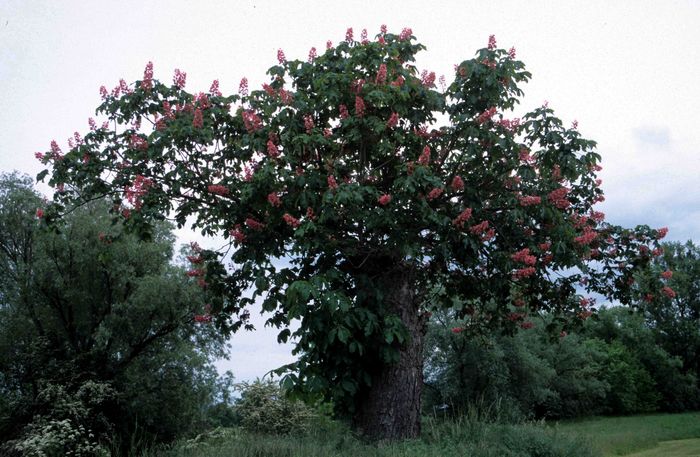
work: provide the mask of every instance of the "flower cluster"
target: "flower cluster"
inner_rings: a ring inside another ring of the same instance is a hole
[[[386,82],[387,74],[387,68],[386,64],[382,63],[383,64],[380,64],[379,68],[375,81],[376,84],[383,84]]]
[[[488,44],[488,48],[489,50],[493,50],[496,49],[497,45],[495,35],[494,36],[493,34],[489,36]]]
[[[175,69],[173,81],[173,84],[179,88],[182,89],[185,87],[186,83],[186,76],[187,76],[186,72],[183,72],[178,69]]]
[[[360,118],[364,117],[365,111],[365,105],[364,101],[360,96],[356,96],[355,99],[355,112],[356,116]]]
[[[466,222],[471,218],[472,214],[472,210],[471,208],[467,208],[461,212],[452,222],[452,224],[459,228],[463,228],[465,223]]]
[[[562,187],[553,191],[548,194],[548,200],[556,207],[560,209],[564,209],[568,208],[571,204],[569,200],[566,197],[570,191],[570,188]]]
[[[518,197],[520,205],[524,207],[530,206],[537,205],[541,203],[541,197],[537,196],[521,196],[519,197]]]
[[[483,112],[477,117],[476,122],[481,125],[490,120],[496,113],[496,109],[495,107],[491,107]]]
[[[399,40],[404,41],[410,39],[413,34],[412,29],[410,28],[403,28],[399,36]]]
[[[284,221],[290,226],[293,228],[297,228],[300,224],[300,221],[296,218],[287,213],[286,212],[283,216]]]
[[[268,202],[272,205],[272,206],[277,207],[281,206],[282,202],[276,192],[271,192],[267,197]]]
[[[259,231],[262,230],[265,226],[266,225],[262,223],[253,218],[247,218],[245,221],[245,225],[249,228],[253,230]]]
[[[392,198],[393,197],[389,194],[382,194],[378,199],[378,203],[383,206],[385,206],[391,202]]]
[[[303,116],[303,118],[305,129],[307,134],[311,134],[314,127],[314,123],[312,115],[308,114]]]
[[[239,95],[244,96],[248,96],[249,92],[249,85],[247,77],[243,77],[240,82],[238,91]]]
[[[238,243],[243,243],[245,240],[245,236],[241,229],[241,228],[240,224],[237,224],[234,228],[229,230],[229,235]]]
[[[418,163],[421,165],[427,166],[430,162],[430,158],[431,150],[429,146],[425,146],[420,156],[419,155]]]
[[[330,189],[333,190],[337,189],[338,187],[338,185],[334,176],[333,175],[329,175],[327,178],[327,183]]]
[[[399,117],[397,113],[393,112],[388,120],[386,125],[388,129],[392,129],[395,128],[398,123]]]
[[[225,186],[221,185],[217,185],[211,184],[213,185],[208,185],[207,190],[211,193],[222,196],[225,196],[229,194],[229,189]]]
[[[433,200],[439,198],[442,194],[444,189],[440,188],[433,188],[429,193],[427,197],[428,200]]]
[[[339,115],[341,119],[345,119],[349,117],[349,113],[347,108],[346,105],[342,104],[340,105],[339,106]]]
[[[522,263],[529,266],[534,266],[537,260],[535,256],[531,254],[529,248],[525,248],[511,255],[512,260]]]
[[[284,51],[282,49],[278,49],[277,54],[277,59],[279,64],[282,65],[285,63],[286,63],[286,59]]]
[[[262,121],[260,117],[254,112],[250,110],[246,110],[242,112],[242,116],[246,130],[250,133],[254,133],[262,127]]]
[[[152,89],[153,85],[153,64],[150,60],[146,66],[143,79],[141,83],[141,89],[148,91],[148,90]]]

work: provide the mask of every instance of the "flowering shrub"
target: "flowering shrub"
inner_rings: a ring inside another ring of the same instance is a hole
[[[546,104],[517,119],[507,117],[522,96],[521,85],[531,77],[512,51],[498,48],[493,35],[475,57],[459,63],[443,91],[436,90],[434,72],[419,73],[413,65],[415,54],[424,48],[406,27],[399,35],[381,31],[374,40],[355,41],[351,27],[342,42],[304,60],[289,60],[281,49],[262,90],[241,90],[239,95],[201,97],[184,91],[185,73],[177,71],[172,86],[154,79],[107,94],[97,111],[119,127],[92,130],[64,156],[54,144],[40,159],[52,167],[51,184],[72,183],[70,189],[56,195],[52,215],[75,202],[77,195],[107,194],[115,201],[114,214],[131,210],[127,223],[137,231],[172,211],[180,226],[196,215],[194,226],[207,234],[222,234],[235,246],[233,269],[227,272],[216,253],[206,253],[206,292],[213,322],[227,332],[244,324],[248,306],[259,297],[284,342],[291,336],[290,323],[300,321],[295,340],[299,361],[284,368],[286,385],[311,395],[325,395],[340,409],[367,420],[363,412],[378,402],[360,402],[382,386],[399,389],[387,370],[397,363],[413,373],[397,376],[397,380],[420,376],[420,367],[406,358],[419,353],[427,310],[452,307],[475,328],[530,326],[530,317],[551,309],[561,315],[550,330],[558,332],[589,316],[595,309],[582,308],[576,286],[628,303],[644,292],[634,278],[650,261],[640,248],[655,249],[663,233],[643,226],[631,231],[605,223],[593,206],[604,199],[596,173],[600,168],[594,142],[567,128]],[[139,207],[124,200],[123,189],[133,187],[138,175],[150,180],[145,194],[139,194]],[[400,408],[392,417],[403,418],[419,397],[419,388],[409,399],[386,406]],[[524,318],[512,320],[510,303],[522,296],[538,297],[519,309]],[[162,126],[147,133],[134,127],[138,120],[160,118]],[[659,280],[646,284],[658,299],[666,299]],[[278,268],[274,259],[290,258],[289,266]],[[426,291],[438,283],[441,293],[429,295]],[[404,435],[416,435],[418,428],[412,426]],[[396,298],[411,289],[411,298]],[[241,295],[252,287],[253,297]]]

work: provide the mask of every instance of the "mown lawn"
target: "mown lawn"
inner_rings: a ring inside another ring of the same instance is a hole
[[[565,422],[555,425],[560,431],[585,437],[602,452],[604,456],[653,457],[700,457],[700,412],[693,413],[644,415],[624,417],[605,417]]]

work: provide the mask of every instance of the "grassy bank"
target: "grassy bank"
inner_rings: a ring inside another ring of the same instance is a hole
[[[606,456],[615,456],[628,455],[636,457],[652,457],[695,456],[700,455],[700,412],[693,413],[644,415],[624,417],[606,417],[573,421],[559,424],[555,427],[562,432],[575,436],[582,436],[587,438]]]

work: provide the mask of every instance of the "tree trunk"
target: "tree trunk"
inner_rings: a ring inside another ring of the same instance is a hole
[[[354,428],[370,440],[389,441],[418,437],[420,433],[421,394],[423,382],[423,348],[425,329],[425,318],[419,311],[420,300],[415,287],[414,275],[409,267],[399,267],[384,276],[380,283],[385,293],[387,307],[400,318],[407,329],[410,336],[399,349],[399,360],[395,364],[379,366],[373,376],[371,387],[358,398],[357,410],[354,419]]]

